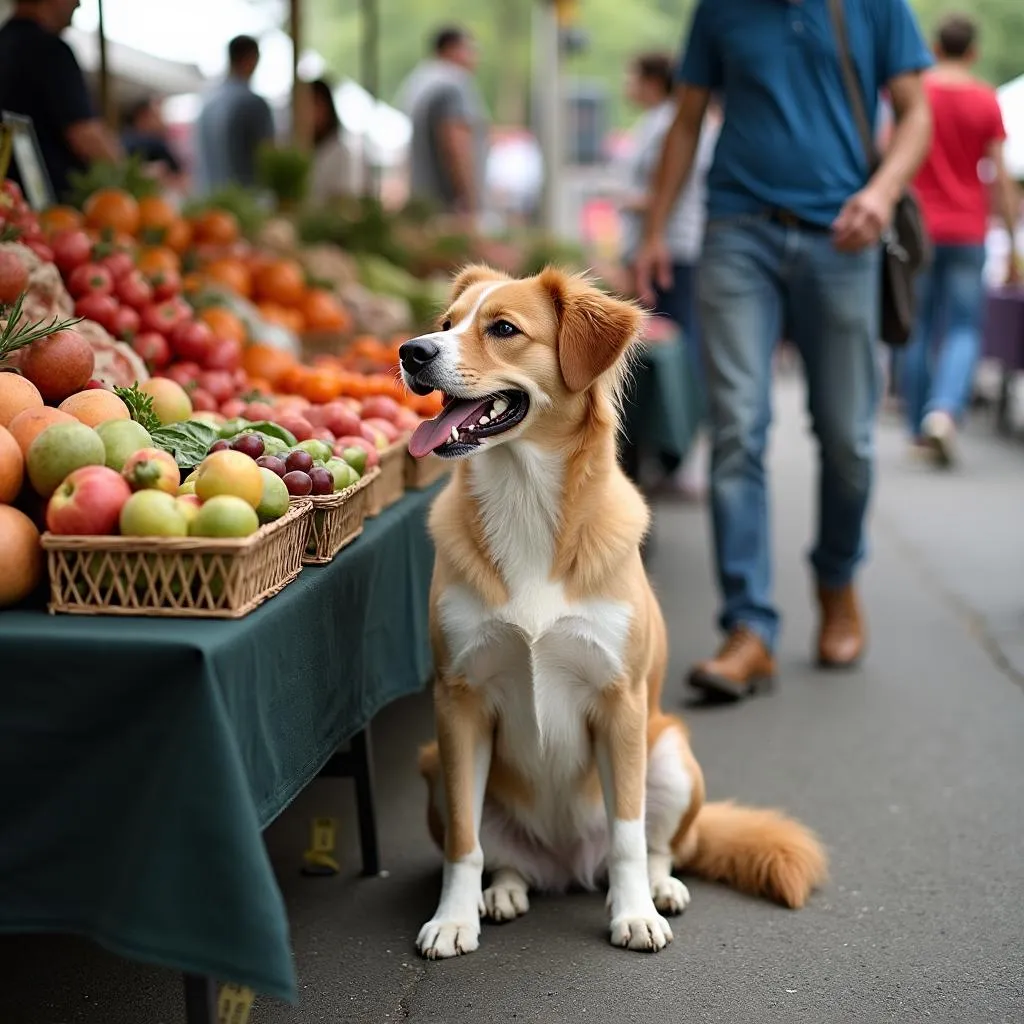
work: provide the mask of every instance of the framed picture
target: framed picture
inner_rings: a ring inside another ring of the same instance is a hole
[[[0,116],[3,132],[7,137],[13,161],[17,169],[26,199],[33,210],[39,212],[53,205],[55,201],[51,182],[42,157],[32,119],[3,110]]]

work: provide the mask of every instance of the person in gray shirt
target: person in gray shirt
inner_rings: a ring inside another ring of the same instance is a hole
[[[196,190],[201,194],[207,194],[225,185],[234,184],[250,187],[256,183],[256,156],[260,146],[274,138],[273,116],[267,101],[252,91],[250,82],[260,60],[259,44],[250,36],[239,36],[231,40],[228,47],[229,71],[226,80],[209,95],[196,125]]]
[[[413,196],[433,203],[445,211],[475,220],[482,211],[484,178],[489,128],[489,119],[474,76],[478,57],[475,42],[465,28],[449,27],[434,34],[432,57],[415,68],[401,88],[399,104],[412,121],[411,160],[411,192]]]

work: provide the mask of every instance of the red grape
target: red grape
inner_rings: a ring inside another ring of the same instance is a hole
[[[215,442],[209,449],[208,454],[231,449],[231,442],[223,439]]]
[[[258,459],[264,454],[265,446],[263,439],[257,433],[245,433],[234,439],[231,445],[233,449],[254,459]]]
[[[283,478],[290,495],[295,496],[304,496],[309,495],[312,489],[312,481],[309,475],[304,472],[294,470],[286,473]]]
[[[268,455],[264,455],[256,459],[257,465],[270,471],[283,478],[287,471],[284,460],[276,456]]]
[[[313,467],[314,461],[311,455],[302,449],[291,452],[286,459],[286,466],[289,471],[297,471],[308,474]]]
[[[312,484],[312,493],[315,495],[326,495],[334,493],[334,478],[332,473],[324,467],[314,467],[308,474]]]

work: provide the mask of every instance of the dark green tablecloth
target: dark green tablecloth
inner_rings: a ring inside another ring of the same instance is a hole
[[[284,809],[346,739],[362,728],[385,703],[422,687],[431,673],[426,608],[432,556],[424,516],[436,489],[413,495],[368,524],[363,536],[326,568],[309,568],[278,596],[240,622],[49,616],[40,612],[0,612],[0,933],[65,932],[88,936],[121,955],[236,982],[285,999],[295,998],[295,981],[286,916],[260,831]]]
[[[693,365],[681,339],[677,336],[643,346],[625,396],[623,432],[627,442],[648,453],[685,459],[698,426],[700,404],[699,383],[693,370]]]

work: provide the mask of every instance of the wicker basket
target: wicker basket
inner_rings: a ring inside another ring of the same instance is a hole
[[[407,453],[405,467],[405,485],[407,489],[417,490],[427,488],[450,472],[450,466],[443,460],[433,455],[418,459]]]
[[[320,565],[329,563],[345,547],[362,533],[370,491],[381,470],[374,468],[363,476],[356,484],[336,494],[312,497],[312,525],[302,560],[303,565]]]
[[[376,516],[384,509],[396,503],[404,495],[405,485],[405,463],[408,439],[403,437],[380,453],[380,473],[370,489],[368,516]]]
[[[47,551],[51,595],[49,611],[75,614],[204,618],[240,618],[274,595],[299,575],[311,523],[312,504],[307,500],[293,504],[285,515],[248,537],[237,539],[193,538],[95,537],[42,535],[42,547]]]

